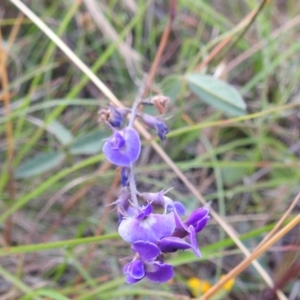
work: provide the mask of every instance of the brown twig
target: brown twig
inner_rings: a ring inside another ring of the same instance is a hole
[[[247,268],[252,262],[265,252],[280,239],[290,231],[297,225],[300,223],[300,213],[290,222],[278,232],[269,239],[262,245],[254,250],[250,256],[246,258],[239,264],[221,279],[202,296],[198,300],[205,300],[212,296],[220,289],[231,279],[234,278]],[[276,292],[278,296],[278,289]],[[275,287],[273,285],[272,289]]]
[[[280,219],[276,224],[275,226],[265,237],[258,245],[256,248],[257,249],[263,245],[267,240],[269,240],[282,225],[288,217],[299,201],[300,197],[300,193],[298,193],[298,194],[291,204],[288,209],[283,215]]]
[[[275,282],[275,287],[271,289],[272,288],[267,289],[263,294],[262,299],[267,300],[272,300],[276,298],[276,289],[281,289],[285,287],[287,283],[298,276],[299,276],[300,272],[300,262],[293,264],[290,268],[286,270],[284,274]]]

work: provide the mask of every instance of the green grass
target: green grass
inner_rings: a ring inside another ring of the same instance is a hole
[[[99,175],[95,172],[106,163],[98,142],[88,138],[83,146],[79,139],[97,131],[104,138],[107,130],[104,124],[99,124],[97,111],[109,105],[111,99],[102,91],[31,21],[24,16],[17,36],[11,47],[7,62],[11,112],[8,116],[0,105],[0,233],[0,297],[12,292],[12,299],[134,299],[176,298],[189,299],[187,280],[193,276],[216,283],[222,274],[227,273],[241,261],[243,254],[214,220],[198,237],[203,258],[199,260],[187,252],[172,255],[167,259],[176,265],[176,277],[171,283],[156,286],[145,281],[135,286],[126,285],[122,274],[123,258],[131,254],[130,249],[117,235],[117,218],[112,206],[108,215],[106,205],[112,191],[114,200],[118,197],[118,190],[111,190],[117,168],[112,167]],[[226,222],[234,227],[244,244],[252,250],[277,223],[299,191],[299,134],[299,103],[300,61],[299,22],[277,35],[273,33],[300,14],[300,4],[291,0],[280,4],[275,1],[264,7],[248,30],[242,35],[235,27],[259,2],[254,0],[242,1],[234,0],[229,4],[225,1],[177,1],[176,17],[150,94],[163,93],[172,99],[167,122],[170,129],[167,142],[160,144],[175,164]],[[84,3],[63,1],[29,3],[29,7],[56,33],[124,105],[130,106],[138,90],[135,80],[142,80],[143,72],[148,72],[156,55],[160,39],[168,20],[168,2],[152,2],[135,0],[136,13],[131,12],[125,1],[97,1],[108,23],[118,34],[117,42],[96,24]],[[247,113],[239,116],[231,116],[208,105],[191,92],[185,78],[186,74],[193,72],[217,44],[230,35],[236,42],[230,44],[200,72],[210,75],[221,69],[221,78],[237,88],[247,104]],[[151,147],[149,141],[143,140],[145,154],[136,167],[139,191],[157,191],[167,187],[175,187],[169,193],[170,197],[183,202],[189,211],[201,206],[172,170]],[[13,127],[14,151],[13,164],[14,172],[28,160],[51,151],[63,153],[65,158],[37,176],[15,179],[14,200],[9,192],[9,182],[6,125],[9,121]],[[258,260],[264,269],[274,280],[282,279],[292,263],[299,261],[299,254],[289,249],[289,245],[300,247],[296,227],[277,248],[267,252]],[[250,267],[237,277],[228,299],[245,299],[259,296],[268,288],[254,268]],[[4,17],[0,21],[4,50],[12,29],[17,20],[18,8],[6,0]],[[52,225],[59,220],[63,209],[88,183],[90,187],[63,218],[54,233],[44,241]],[[265,45],[227,73],[226,65],[258,43]],[[12,247],[7,247],[3,238],[9,216],[13,216]],[[125,43],[140,56],[139,60],[126,57],[119,47],[120,42]],[[296,279],[292,278],[281,287],[287,298],[296,288]],[[54,196],[55,200],[41,220],[35,218]],[[80,149],[78,154],[72,153],[72,143],[78,140]],[[95,235],[100,221],[104,219],[100,236]],[[86,149],[96,149],[94,154],[86,154]],[[90,254],[91,262],[86,266],[86,259]],[[299,213],[297,206],[291,216]],[[89,252],[95,242],[96,246],[93,252]],[[50,130],[54,121],[56,130]],[[0,94],[6,92],[2,86]]]

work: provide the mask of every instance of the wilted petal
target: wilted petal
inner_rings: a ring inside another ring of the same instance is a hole
[[[185,250],[191,248],[192,248],[192,246],[180,238],[176,237],[167,237],[159,241],[158,245],[161,251],[164,252],[175,252],[179,250]]]
[[[154,271],[151,271],[151,272],[147,270],[146,275],[147,278],[151,281],[155,283],[163,283],[168,281],[173,278],[174,274],[173,267],[170,265],[164,264],[157,262],[156,262],[150,267],[154,269]]]
[[[163,238],[171,235],[175,228],[175,221],[173,213],[161,215],[159,214],[151,214],[147,217],[141,220],[134,218],[127,218],[123,220],[119,226],[118,231],[120,235],[126,242],[131,243],[141,240],[145,241],[154,242],[154,243]]]
[[[154,261],[157,256],[161,253],[160,249],[154,243],[142,241],[138,241],[134,243],[131,248],[133,250],[139,254],[141,259],[146,262]]]
[[[117,131],[113,134],[113,136],[107,139],[104,145],[102,150],[107,160],[116,165],[124,167],[128,166],[137,160],[140,154],[141,146],[140,138],[137,132],[132,128],[127,127],[123,130]]]

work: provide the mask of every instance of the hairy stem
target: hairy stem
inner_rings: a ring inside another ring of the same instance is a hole
[[[137,207],[139,206],[137,196],[137,191],[135,178],[134,173],[134,168],[133,164],[130,165],[129,178],[129,185],[131,197],[131,200],[135,207]]]
[[[132,106],[130,118],[129,122],[128,127],[133,127],[136,115],[137,115],[138,106],[141,104],[141,101],[143,97],[143,95],[145,88],[145,84],[142,84],[138,91],[137,95]]]
[[[132,106],[130,118],[129,122],[128,127],[133,127],[136,116],[138,113],[138,106],[140,105],[143,95],[145,88],[145,84],[142,84],[139,90]],[[137,191],[135,178],[134,173],[134,168],[133,164],[130,165],[129,178],[129,187],[131,196],[131,200],[134,205],[134,206],[138,207],[139,206],[137,196]]]

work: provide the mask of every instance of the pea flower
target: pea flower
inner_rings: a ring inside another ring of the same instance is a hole
[[[137,254],[133,261],[125,265],[122,272],[126,275],[126,282],[130,284],[135,283],[139,281],[145,277],[149,280],[155,283],[163,283],[173,278],[174,274],[173,267],[170,265],[163,263],[160,249],[153,243],[141,240],[140,240],[133,243],[131,249],[137,253]]]
[[[122,130],[115,130],[112,136],[106,140],[103,146],[102,150],[107,160],[113,164],[124,167],[128,166],[137,160],[140,154],[141,149],[141,145],[140,138],[136,130],[130,127],[127,127]]]
[[[132,244],[133,243],[140,240],[155,243],[162,239],[171,235],[175,229],[175,220],[173,212],[168,214],[156,214],[152,213],[152,207],[150,203],[146,206],[141,208],[139,213],[133,217],[125,217],[121,222],[119,226],[118,231],[121,237],[127,242]]]

